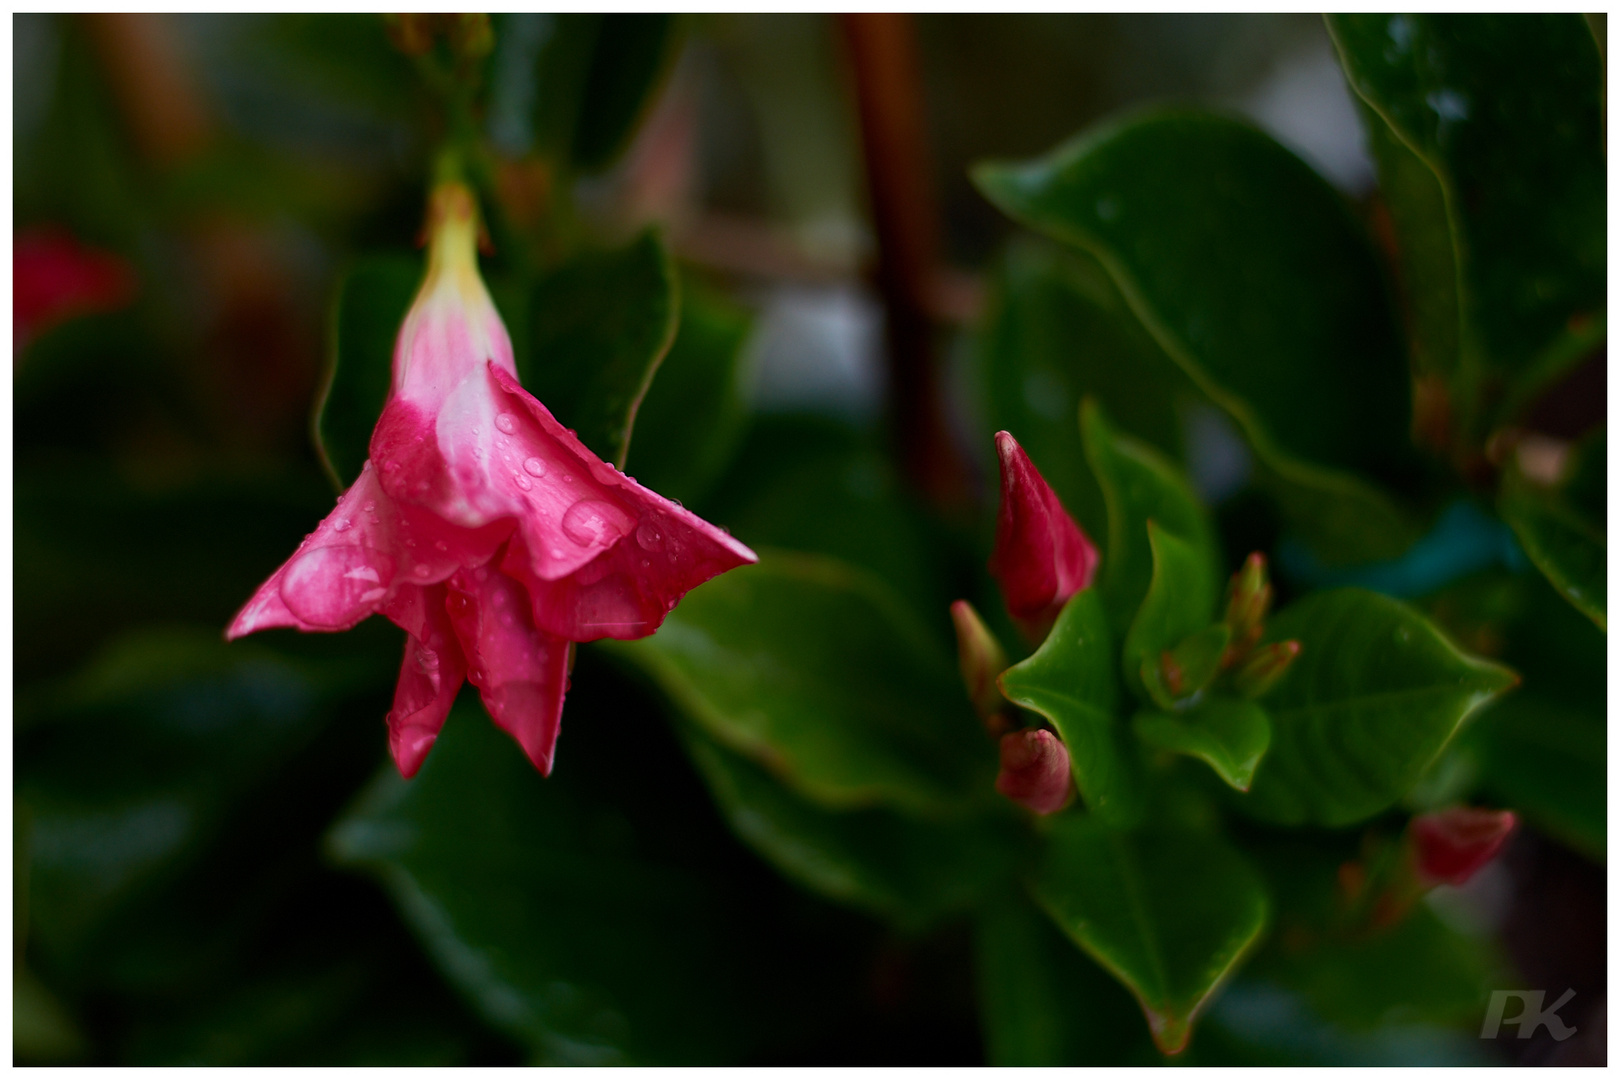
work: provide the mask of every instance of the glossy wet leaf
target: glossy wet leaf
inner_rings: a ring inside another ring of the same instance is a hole
[[[1100,585],[1111,621],[1117,626],[1130,626],[1151,582],[1154,562],[1146,524],[1151,520],[1193,549],[1189,561],[1215,565],[1217,545],[1203,508],[1184,477],[1170,462],[1149,446],[1116,431],[1096,402],[1087,400],[1081,406],[1081,426],[1086,458],[1103,492],[1108,512],[1107,543],[1103,554]]]
[[[746,417],[742,393],[742,351],[753,324],[747,312],[720,294],[683,279],[680,325],[676,337],[636,415],[634,452],[627,458],[626,468],[639,482],[669,498],[693,505],[711,489],[741,441]]]
[[[340,862],[370,871],[381,881],[440,969],[493,1024],[529,1045],[538,1061],[559,1064],[732,1061],[751,1040],[746,948],[732,932],[740,914],[700,835],[692,833],[681,801],[632,805],[612,798],[615,783],[655,783],[653,771],[633,753],[597,744],[593,753],[561,758],[551,778],[543,778],[470,699],[454,711],[419,776],[407,783],[386,767],[330,835],[329,849]]]
[[[1270,744],[1271,724],[1264,710],[1256,703],[1230,698],[1213,698],[1183,713],[1141,712],[1133,719],[1132,728],[1138,738],[1154,749],[1194,757],[1205,761],[1225,783],[1240,791],[1247,791]]]
[[[1393,309],[1370,242],[1336,191],[1292,154],[1254,127],[1214,115],[1187,111],[1161,111],[1127,118],[1090,131],[1035,162],[980,165],[974,179],[991,200],[1020,222],[1089,253],[1104,265],[1143,326],[1201,390],[1235,418],[1281,487],[1302,498],[1362,504],[1363,515],[1384,502],[1377,493],[1345,471],[1397,467],[1408,418],[1406,362]]]
[[[1075,595],[1064,608],[1043,644],[1033,655],[1002,673],[998,683],[1007,699],[1050,720],[1068,750],[1076,785],[1089,809],[1113,821],[1130,822],[1140,812],[1141,788],[1139,765],[1117,712],[1119,696],[1112,637],[1098,591],[1090,588]]]
[[[1504,478],[1500,499],[1501,516],[1511,525],[1528,558],[1566,599],[1600,628],[1606,630],[1606,582],[1607,574],[1606,533],[1601,520],[1593,521],[1556,493],[1539,489],[1513,469]]]
[[[1145,596],[1125,637],[1121,655],[1125,682],[1144,701],[1148,696],[1142,685],[1142,664],[1158,665],[1162,653],[1175,647],[1207,627],[1213,617],[1220,588],[1215,567],[1207,549],[1202,550],[1150,519],[1147,528],[1154,570]],[[1222,641],[1215,651],[1215,660],[1226,642]]]
[[[1515,684],[1517,678],[1509,669],[1460,651],[1429,620],[1399,601],[1363,590],[1347,588],[1316,593],[1282,611],[1269,622],[1264,641],[1299,640],[1303,650],[1264,702],[1272,723],[1271,747],[1243,806],[1263,818],[1285,824],[1348,825],[1372,816],[1397,801],[1418,779],[1472,713]]]
[[[1034,882],[1034,895],[1051,918],[1074,941],[1130,989],[1142,1007],[1158,1047],[1168,1054],[1186,1047],[1196,1015],[1259,939],[1267,919],[1268,903],[1260,879],[1238,854],[1217,838],[1193,833],[1123,833],[1081,815],[1066,815],[1051,829],[1046,859]]]
[[[900,471],[876,440],[830,418],[799,414],[768,414],[752,418],[727,467],[696,508],[705,519],[724,525],[746,543],[830,555],[872,572],[898,593],[917,617],[939,627],[942,643],[949,646],[948,623],[939,617],[959,595],[950,589],[939,527],[914,500]]]
[[[691,592],[652,638],[610,646],[648,672],[677,708],[719,743],[766,766],[794,791],[824,806],[840,808],[887,805],[926,814],[950,813],[991,799],[997,757],[965,695],[948,649],[919,626],[887,587],[863,571],[826,557],[767,550],[758,565],[730,572]]]
[[[835,812],[806,799],[778,782],[767,770],[689,726],[682,730],[691,756],[733,830],[787,876],[825,896],[882,915],[910,932],[925,928],[950,912],[962,910],[1008,880],[1020,861],[1020,837],[1009,816],[933,822],[884,807]]]
[[[423,264],[419,256],[372,256],[358,262],[343,279],[333,311],[326,384],[316,408],[314,429],[316,444],[326,470],[337,487],[344,490],[357,479],[369,452],[370,437],[386,400],[391,383],[393,350],[399,331],[422,278]]]
[[[649,230],[625,247],[609,251],[587,251],[540,279],[530,295],[527,346],[516,358],[521,383],[540,400],[597,455],[622,467],[625,463],[637,411],[675,337],[680,316],[678,283],[667,247],[657,232]]]
[[[1575,322],[1602,312],[1606,285],[1605,181],[1602,59],[1591,32],[1579,14],[1485,15],[1331,15],[1327,23],[1352,87],[1361,99],[1404,266],[1409,272],[1424,366],[1449,382],[1465,432],[1476,437],[1485,396],[1533,366],[1567,334],[1581,332]]]
[[[1140,1010],[1127,991],[1089,956],[1079,950],[1022,891],[998,896],[980,908],[974,927],[977,976],[988,1063],[995,1067],[1130,1065],[1152,1065],[1161,1060],[1140,1020]]]

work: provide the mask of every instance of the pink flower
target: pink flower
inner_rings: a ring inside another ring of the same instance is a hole
[[[1069,754],[1062,742],[1049,731],[1042,729],[1031,729],[1005,734],[1000,741],[1001,768],[994,785],[998,792],[1039,814],[1050,814],[1064,807],[1073,791]]]
[[[1099,558],[1095,545],[1062,506],[1058,498],[1011,434],[1003,430],[995,435],[1000,464],[1001,498],[995,547],[988,568],[1000,584],[1009,613],[1032,641],[1042,641],[1067,600],[1092,584]]]
[[[19,351],[41,332],[78,314],[115,310],[130,302],[135,292],[135,278],[129,266],[118,256],[84,246],[61,229],[47,228],[18,233],[14,238],[14,352]]]
[[[1496,856],[1517,825],[1517,816],[1510,811],[1496,811],[1464,807],[1454,807],[1446,810],[1420,815],[1412,819],[1409,827],[1418,877],[1427,884],[1463,885]]]
[[[550,772],[574,641],[649,636],[688,590],[722,572],[756,560],[754,553],[722,531],[630,479],[595,455],[518,384],[509,337],[477,272],[477,206],[467,188],[454,183],[438,186],[430,200],[428,271],[394,347],[392,390],[370,441],[370,460],[334,510],[241,610],[226,633],[230,639],[274,626],[337,632],[380,612],[409,634],[389,723],[391,752],[403,776],[413,776],[430,750],[464,678],[476,685],[493,721],[517,740],[542,774]]]

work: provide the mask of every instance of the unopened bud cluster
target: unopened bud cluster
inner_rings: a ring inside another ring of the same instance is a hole
[[[1232,693],[1254,700],[1274,689],[1302,649],[1299,641],[1289,640],[1260,646],[1273,595],[1264,557],[1256,551],[1230,579],[1224,619],[1194,633],[1153,659],[1144,662],[1141,674],[1144,686],[1157,704],[1166,709],[1186,707],[1224,675]]]

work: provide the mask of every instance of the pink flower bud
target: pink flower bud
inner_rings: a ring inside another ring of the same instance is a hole
[[[995,782],[996,791],[1039,814],[1050,814],[1063,807],[1074,793],[1068,750],[1049,730],[1033,729],[1006,734],[1000,741],[1000,771]]]
[[[1043,639],[1068,599],[1091,585],[1099,559],[1096,547],[1063,507],[1058,498],[1011,434],[1003,430],[995,436],[1000,463],[1001,497],[995,548],[988,566],[1001,587],[1009,613],[1034,642]]]
[[[1496,811],[1465,807],[1456,807],[1441,811],[1420,815],[1412,819],[1409,828],[1416,868],[1420,880],[1429,885],[1441,884],[1462,885],[1497,855],[1517,825],[1517,816],[1510,811]]]
[[[136,285],[134,275],[127,263],[117,256],[82,245],[70,235],[58,229],[42,229],[18,234],[14,238],[14,353],[43,331],[75,315],[120,309],[134,298]]]
[[[409,778],[420,767],[464,679],[474,682],[494,722],[518,741],[540,772],[549,773],[564,698],[571,643],[602,638],[634,639],[652,634],[685,592],[717,574],[757,559],[748,548],[688,511],[637,484],[590,451],[517,382],[511,342],[477,270],[477,205],[466,187],[448,182],[434,190],[429,209],[428,271],[395,342],[392,389],[372,437],[369,462],[329,516],[235,617],[227,638],[284,625],[307,631],[342,631],[379,612],[409,634],[390,722],[390,745],[400,771]]]

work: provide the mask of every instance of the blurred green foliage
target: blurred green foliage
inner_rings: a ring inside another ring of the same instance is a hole
[[[98,16],[17,17],[17,229],[57,226],[127,262],[140,286],[130,306],[60,322],[20,347],[14,367],[15,1057],[20,1064],[1149,1064],[1178,1049],[1189,1064],[1481,1063],[1504,1052],[1473,1037],[1490,988],[1516,984],[1514,943],[1419,899],[1380,921],[1350,884],[1389,871],[1409,814],[1462,801],[1514,808],[1535,834],[1601,861],[1606,833],[1606,448],[1602,415],[1559,404],[1605,343],[1600,56],[1578,16],[1273,17],[922,17],[918,21],[952,256],[986,266],[985,300],[972,325],[951,327],[959,432],[985,464],[995,430],[1011,430],[1103,552],[1100,584],[1071,600],[1045,644],[1018,640],[985,571],[996,500],[942,516],[909,489],[881,425],[760,399],[766,323],[870,255],[833,21],[809,16],[501,15],[463,116],[369,16],[180,17],[137,26]],[[384,725],[401,642],[380,619],[338,636],[274,632],[226,646],[220,628],[357,474],[386,391],[394,334],[422,270],[411,250],[433,157],[456,139],[490,225],[486,273],[529,387],[595,450],[762,552],[761,562],[696,589],[651,639],[581,648],[553,777],[539,777],[464,697],[415,781],[386,765]],[[1055,727],[1069,748],[1079,800],[1042,820],[994,794],[995,755],[955,674],[946,606],[967,596],[1019,661],[1000,682],[1009,715]],[[1219,671],[1167,703],[1143,671],[1218,623],[1220,580],[1255,548],[1275,553],[1279,609],[1264,638],[1304,646],[1274,691],[1248,702]],[[1297,54],[1343,65],[1377,177],[1356,189],[1305,150],[1232,116]],[[701,228],[714,213],[771,214],[808,276],[715,264]],[[1446,529],[1459,500],[1494,540]],[[1399,601],[1356,586],[1420,579]]]

